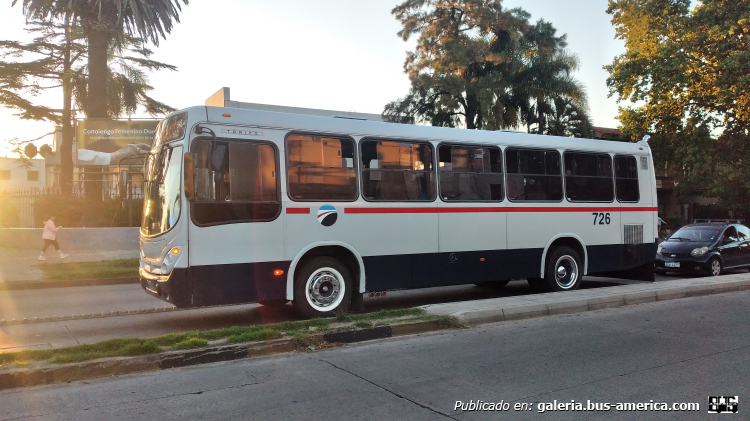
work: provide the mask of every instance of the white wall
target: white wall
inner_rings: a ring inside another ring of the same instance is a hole
[[[32,159],[31,162],[33,166],[27,169],[20,165],[17,158],[0,158],[0,171],[10,171],[10,180],[5,180],[0,175],[0,191],[5,190],[36,188],[43,188],[46,184],[46,178],[45,161],[42,159]],[[28,171],[34,171],[38,172],[38,181],[28,181]]]

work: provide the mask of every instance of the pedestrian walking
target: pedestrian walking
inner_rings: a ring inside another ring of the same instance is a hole
[[[59,257],[63,259],[69,256],[63,253],[62,252],[56,239],[56,235],[60,230],[63,226],[56,226],[54,222],[57,216],[52,215],[45,221],[44,226],[44,230],[43,235],[44,245],[38,260],[43,261],[47,260],[45,256],[46,251],[50,245],[54,246],[55,250],[59,253]]]

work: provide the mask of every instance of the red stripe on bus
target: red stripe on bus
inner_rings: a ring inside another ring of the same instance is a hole
[[[515,213],[521,212],[544,213],[577,212],[654,212],[658,211],[658,207],[446,207],[438,208],[434,207],[424,208],[345,208],[344,213],[349,214],[395,214],[414,213],[418,214],[437,213]]]
[[[310,212],[310,208],[287,208],[286,211],[287,214],[309,214]]]

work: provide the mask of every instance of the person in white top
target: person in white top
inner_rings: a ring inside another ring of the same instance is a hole
[[[59,245],[56,239],[56,234],[61,230],[62,226],[57,227],[54,222],[57,216],[53,215],[45,221],[43,235],[44,245],[38,260],[42,261],[46,260],[45,254],[47,249],[50,245],[54,246],[59,255],[61,259],[68,257],[68,255],[61,252]]]

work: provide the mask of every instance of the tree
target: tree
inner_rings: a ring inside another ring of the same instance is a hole
[[[173,21],[179,22],[179,13],[181,9],[181,2],[187,5],[189,0],[23,0],[22,7],[28,19],[51,19],[63,16],[72,16],[78,19],[88,42],[88,75],[86,113],[87,118],[107,118],[108,59],[111,43],[122,43],[126,36],[137,36],[158,46],[159,38],[164,38],[172,29]],[[12,6],[19,1],[14,0]]]
[[[411,81],[411,88],[408,96],[387,104],[383,113],[386,118],[397,119],[402,116],[415,116],[418,121],[427,122],[433,125],[455,127],[464,123],[466,128],[493,130],[537,123],[543,131],[545,113],[552,110],[539,106],[557,97],[585,99],[582,87],[569,75],[577,67],[577,58],[562,50],[566,45],[565,36],[557,37],[552,25],[542,20],[531,26],[528,21],[530,15],[521,9],[503,10],[501,0],[408,0],[391,11],[403,25],[398,35],[404,40],[419,34],[416,51],[408,53],[404,68]]]
[[[616,28],[616,37],[625,41],[626,51],[605,68],[610,74],[608,81],[609,91],[620,99],[643,104],[637,107],[621,108],[620,117],[624,132],[638,135],[652,133],[655,158],[657,164],[676,169],[676,178],[684,184],[699,182],[707,188],[707,194],[719,198],[719,203],[731,209],[745,208],[750,188],[750,1],[704,0],[691,11],[689,0],[610,0],[608,11]]]
[[[67,189],[72,178],[73,101],[81,109],[85,109],[89,98],[87,88],[88,75],[87,67],[82,64],[86,59],[87,48],[82,29],[69,18],[57,22],[43,21],[29,22],[29,32],[36,35],[30,44],[13,41],[0,41],[0,55],[4,60],[0,62],[0,105],[18,110],[20,118],[49,121],[61,125],[63,137],[61,148],[62,184]],[[144,46],[142,40],[124,35],[122,42],[110,46],[107,73],[108,82],[106,116],[113,118],[133,114],[139,105],[152,115],[161,114],[175,110],[147,95],[151,89],[146,72],[150,70],[176,70],[176,67],[150,59],[152,52]],[[58,110],[35,104],[28,99],[29,92],[33,95],[48,90],[63,88],[63,108]],[[32,142],[28,139],[15,142]]]

